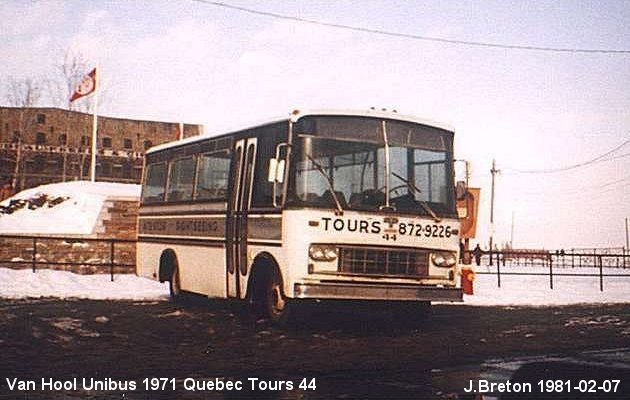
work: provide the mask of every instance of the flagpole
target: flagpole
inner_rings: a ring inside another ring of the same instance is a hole
[[[92,125],[91,156],[91,182],[96,182],[96,162],[97,140],[97,116],[98,94],[98,87],[100,79],[99,73],[99,69],[98,64],[95,68],[95,87],[93,101],[93,121]]]

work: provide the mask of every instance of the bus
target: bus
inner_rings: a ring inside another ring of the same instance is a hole
[[[213,298],[245,300],[261,315],[275,321],[286,318],[291,307],[308,300],[323,301],[349,300],[358,302],[381,301],[427,306],[433,301],[462,301],[459,281],[460,224],[457,214],[454,177],[453,128],[392,112],[371,110],[363,112],[296,111],[284,118],[214,136],[197,136],[157,146],[147,151],[139,212],[136,274],[169,283],[171,297],[176,299],[185,291]]]

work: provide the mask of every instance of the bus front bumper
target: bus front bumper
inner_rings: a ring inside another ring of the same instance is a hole
[[[322,299],[357,300],[382,300],[405,301],[444,301],[459,302],[463,301],[461,288],[451,287],[444,287],[409,285],[379,284],[373,284],[350,282],[340,282],[309,282],[295,283],[294,288],[294,297],[300,299]]]

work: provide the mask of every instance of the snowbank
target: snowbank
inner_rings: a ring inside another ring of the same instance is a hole
[[[114,282],[110,282],[110,275],[106,274],[86,275],[80,275],[69,272],[41,269],[34,273],[30,269],[14,270],[0,267],[0,297],[7,298],[33,298],[46,297],[120,300],[124,299],[135,300],[168,300],[168,285],[133,275],[114,275]]]
[[[138,199],[140,195],[140,185],[100,182],[74,181],[40,186],[23,191],[0,203],[0,221],[0,234],[92,234],[104,201],[108,199]],[[6,208],[13,204],[11,210]]]
[[[598,275],[598,268],[556,268],[553,273],[574,274],[573,276],[553,276],[553,289],[550,289],[550,280],[547,268],[514,266],[501,269],[501,288],[498,287],[497,276],[477,273],[474,283],[474,295],[464,295],[465,304],[484,306],[500,305],[505,306],[532,306],[563,305],[587,303],[591,304],[614,303],[630,303],[630,269],[612,268],[604,268],[604,274],[628,274],[621,277],[604,277],[604,291],[600,291],[599,276],[577,276],[577,274],[589,274]],[[520,273],[536,273],[547,274],[538,276],[504,275],[505,272]],[[477,267],[477,272],[491,271],[487,267]],[[491,270],[496,273],[496,268]]]

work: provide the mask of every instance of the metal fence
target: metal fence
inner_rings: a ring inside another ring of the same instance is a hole
[[[493,267],[494,271],[475,271],[481,275],[497,275],[497,286],[501,287],[501,276],[549,276],[549,288],[554,289],[554,277],[568,276],[598,278],[600,291],[604,290],[604,278],[630,278],[630,251],[623,248],[583,248],[566,250],[509,250],[488,252],[480,251],[468,251],[464,258],[474,265]],[[116,269],[135,269],[135,263],[135,240],[52,236],[0,235],[0,265],[21,266],[29,266],[34,273],[42,266],[71,267],[89,267],[96,270],[107,270],[113,282]],[[531,267],[537,271],[512,271],[513,266]],[[122,251],[134,262],[124,262],[120,261]],[[592,268],[597,272],[575,272],[584,268]],[[11,252],[20,253],[23,257],[7,257]],[[57,257],[61,248],[65,257]],[[56,251],[50,251],[52,241]],[[89,255],[87,259],[82,258],[80,254]],[[611,268],[620,272],[610,272]],[[539,267],[545,268],[543,273]]]
[[[112,239],[104,238],[86,238],[53,236],[5,235],[0,235],[0,247],[4,247],[0,252],[0,266],[22,266],[29,266],[34,273],[43,266],[64,267],[79,267],[97,271],[103,270],[109,273],[113,282],[115,269],[135,269],[135,247],[136,240]],[[132,259],[134,262],[126,262],[119,260],[123,258]]]
[[[486,275],[497,275],[497,286],[501,288],[501,276],[549,276],[549,288],[554,289],[554,277],[566,276],[571,277],[593,277],[598,279],[600,291],[604,291],[604,278],[630,278],[630,252],[624,248],[588,248],[590,249],[550,250],[510,250],[486,252],[482,251],[469,251],[467,255],[472,263],[478,266],[485,266],[497,268],[493,271],[476,271],[477,274]],[[530,271],[525,270],[515,271],[511,270],[513,266],[530,267],[539,271]],[[593,269],[597,272],[577,272],[586,268]],[[610,272],[611,268],[620,272]]]

